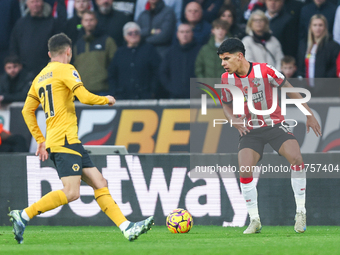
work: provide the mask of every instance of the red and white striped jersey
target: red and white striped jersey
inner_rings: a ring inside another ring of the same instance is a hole
[[[250,63],[250,68],[247,75],[241,77],[236,74],[223,73],[221,81],[224,84],[234,85],[243,91],[244,99],[244,111],[246,115],[245,119],[246,123],[251,120],[249,129],[250,129],[274,125],[284,120],[284,116],[281,115],[281,108],[277,105],[276,109],[271,115],[256,115],[249,111],[247,103],[248,89],[251,86],[253,95],[253,105],[256,110],[266,110],[272,108],[273,98],[273,87],[279,87],[283,85],[285,81],[285,76],[273,67],[265,63]],[[222,102],[228,104],[233,101],[233,97],[229,89],[223,88],[221,92],[221,96]]]

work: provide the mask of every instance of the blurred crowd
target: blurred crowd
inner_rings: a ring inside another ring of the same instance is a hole
[[[242,40],[246,49],[246,59],[253,62],[265,62],[273,66],[285,74],[287,78],[308,78],[304,86],[312,92],[312,96],[339,96],[338,83],[318,81],[313,78],[340,78],[340,8],[337,0],[247,0],[65,0],[0,0],[0,7],[0,101],[0,105],[24,100],[32,80],[49,61],[47,45],[48,38],[57,33],[64,32],[73,40],[73,56],[72,63],[79,72],[86,88],[93,93],[100,95],[110,94],[120,99],[190,98],[190,78],[219,78],[224,71],[216,51],[220,44],[227,38],[236,37]]]

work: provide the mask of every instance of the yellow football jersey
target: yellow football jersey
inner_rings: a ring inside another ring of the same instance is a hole
[[[74,94],[78,97],[80,101],[89,104],[107,104],[109,100],[105,97],[95,95],[87,91],[84,87],[79,74],[72,64],[65,64],[58,62],[50,62],[37,76],[34,80],[28,93],[23,111],[23,115],[27,125],[34,138],[40,143],[45,140],[37,124],[35,116],[31,116],[33,115],[40,102],[45,113],[46,121],[46,148],[65,145],[65,139],[69,144],[80,143],[78,136],[78,128],[74,102]]]

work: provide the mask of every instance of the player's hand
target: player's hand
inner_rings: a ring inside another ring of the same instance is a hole
[[[114,97],[109,95],[105,96],[109,99],[109,103],[108,104],[109,106],[113,106],[114,105],[116,101]]]
[[[318,122],[314,116],[315,115],[309,115],[308,114],[307,119],[306,125],[307,131],[308,134],[310,130],[310,128],[312,128],[314,132],[317,137],[322,136],[321,129],[321,128]]]
[[[38,158],[42,161],[44,161],[48,159],[48,152],[46,151],[46,147],[45,142],[41,142],[43,143],[38,144],[37,150],[35,154],[35,155],[40,157]]]
[[[232,126],[236,128],[239,132],[241,136],[245,135],[251,131],[247,128],[248,126],[246,122],[244,120],[246,116],[246,115],[241,116],[243,117],[237,118],[233,118],[232,121]],[[244,123],[246,124],[243,124]]]

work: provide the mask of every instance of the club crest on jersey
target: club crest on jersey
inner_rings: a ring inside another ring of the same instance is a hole
[[[76,172],[80,170],[80,168],[78,164],[73,164],[72,168],[74,172],[75,171]]]
[[[260,78],[254,78],[252,82],[253,82],[253,86],[255,87],[259,87],[261,85]]]

